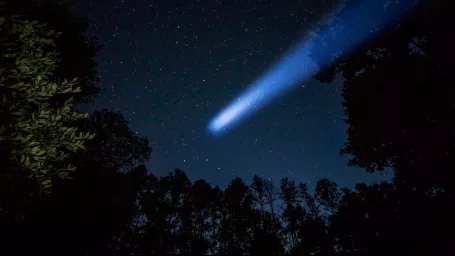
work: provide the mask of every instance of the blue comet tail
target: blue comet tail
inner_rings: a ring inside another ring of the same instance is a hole
[[[226,131],[241,120],[264,106],[275,98],[294,88],[315,74],[318,69],[314,62],[322,66],[330,64],[333,60],[332,56],[324,59],[311,60],[308,56],[315,38],[308,36],[295,46],[288,51],[272,68],[258,79],[236,100],[230,104],[224,109],[214,118],[210,122],[208,128],[213,134],[218,134],[222,131]],[[401,0],[401,2],[388,0],[384,2],[382,11],[375,10],[378,0],[359,0],[344,8],[339,16],[341,23],[337,22],[337,29],[343,34],[337,35],[337,44],[332,48],[324,50],[328,51],[347,54],[346,53],[353,50],[357,45],[379,31],[397,22],[399,18],[416,5],[418,1]],[[323,37],[330,35],[333,39],[333,27],[327,26],[329,28],[316,32]],[[342,20],[355,20],[355,26],[344,26]],[[319,54],[323,57],[331,54]]]

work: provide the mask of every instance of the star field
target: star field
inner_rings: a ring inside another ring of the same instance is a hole
[[[97,59],[100,73],[100,86],[107,89],[93,104],[83,107],[88,111],[99,108],[121,111],[130,122],[130,127],[137,132],[148,137],[154,150],[147,165],[148,169],[159,176],[179,168],[186,171],[191,179],[204,179],[213,184],[223,187],[236,175],[250,182],[253,174],[279,181],[283,176],[311,184],[321,178],[328,177],[343,186],[351,186],[358,182],[377,181],[386,177],[368,174],[361,170],[347,167],[348,157],[339,155],[339,151],[346,137],[341,103],[340,82],[329,85],[310,80],[292,92],[278,99],[221,137],[214,137],[207,130],[207,123],[226,105],[233,100],[259,76],[271,66],[285,51],[313,28],[335,6],[334,1],[309,0],[293,1],[254,0],[234,1],[181,1],[132,1],[122,0],[66,1],[76,14],[87,17],[92,23],[89,34],[97,36],[104,46]]]

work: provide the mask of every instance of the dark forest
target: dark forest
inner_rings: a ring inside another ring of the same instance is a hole
[[[337,76],[343,77],[342,91],[348,138],[339,153],[351,156],[349,164],[371,173],[391,170],[394,176],[390,181],[378,183],[358,183],[353,190],[341,187],[333,180],[321,178],[311,190],[305,183],[286,178],[273,180],[255,175],[252,180],[233,179],[225,189],[212,185],[203,179],[190,180],[184,170],[177,169],[160,178],[144,167],[153,152],[148,139],[132,131],[126,118],[119,112],[104,109],[88,114],[79,111],[77,106],[93,102],[102,91],[98,86],[98,65],[94,58],[103,46],[96,39],[86,34],[90,22],[74,15],[66,6],[49,1],[17,0],[0,0],[0,255],[30,254],[93,255],[264,255],[268,254],[285,255],[453,255],[453,248],[448,244],[454,238],[453,203],[455,156],[455,64],[450,28],[454,26],[453,13],[446,1],[428,1],[417,8],[397,26],[363,44],[319,71],[314,78],[324,83],[332,83]],[[320,47],[328,47],[337,41],[316,36]]]

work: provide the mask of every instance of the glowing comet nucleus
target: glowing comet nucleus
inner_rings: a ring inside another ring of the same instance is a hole
[[[332,57],[313,60],[308,57],[310,51],[314,43],[314,37],[307,37],[291,49],[267,72],[254,82],[248,89],[210,121],[208,128],[213,134],[219,134],[222,130],[226,131],[241,120],[267,104],[273,99],[296,87],[299,84],[314,75],[318,69],[313,61],[315,61],[321,66],[327,65],[334,61]],[[377,6],[378,0],[358,0],[346,7],[339,16],[339,21],[336,30],[330,27],[317,33],[323,37],[331,35],[336,31],[343,33],[336,36],[336,44],[331,44],[331,48],[325,51],[340,53],[346,53],[353,50],[358,44],[372,36],[376,32],[381,30],[392,24],[396,23],[400,17],[420,2],[419,0],[385,1],[382,10],[378,11]],[[344,20],[349,20],[351,24],[343,24]],[[331,54],[321,54],[321,56],[326,56]],[[353,19],[356,22],[352,26]]]

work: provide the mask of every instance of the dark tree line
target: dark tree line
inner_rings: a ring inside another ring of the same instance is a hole
[[[434,1],[398,1],[396,5],[414,7],[413,11],[400,19],[398,23],[370,40],[366,40],[353,52],[343,56],[322,70],[315,77],[322,82],[332,82],[338,74],[343,78],[343,104],[349,127],[347,132],[348,138],[340,154],[352,155],[349,165],[364,168],[369,172],[378,172],[390,167],[395,171],[392,184],[366,187],[362,185],[356,189],[360,195],[377,191],[377,195],[371,194],[371,199],[364,202],[378,202],[387,206],[379,208],[382,212],[381,217],[375,225],[377,233],[371,234],[384,234],[384,240],[374,244],[375,251],[385,250],[384,243],[395,243],[394,248],[403,252],[434,254],[446,254],[449,250],[450,237],[454,237],[453,206],[455,150],[454,116],[455,112],[454,61],[450,30],[455,24],[449,5],[449,1],[438,0]],[[337,40],[332,40],[344,35],[342,29],[334,24],[332,38],[317,37],[319,48],[313,53],[331,55],[332,44],[336,44]],[[376,12],[387,12],[383,5],[386,1],[377,1]],[[334,22],[345,22],[346,26],[354,26],[357,21],[354,19]],[[364,226],[365,231],[375,231],[374,227]],[[376,209],[372,204],[365,209]],[[316,60],[324,56],[314,55]],[[347,4],[354,4],[358,1],[351,1]],[[370,220],[373,215],[368,212]]]
[[[86,36],[87,22],[73,16],[64,6],[51,1],[19,0],[0,2],[0,95],[3,99],[0,110],[0,250],[3,255],[51,253],[85,255],[120,255],[213,254],[220,255],[243,254],[320,255],[324,254],[381,255],[453,255],[449,242],[454,236],[453,208],[454,122],[454,67],[449,28],[454,26],[450,9],[444,1],[427,1],[400,22],[400,26],[395,27],[364,43],[354,52],[345,55],[327,67],[322,67],[316,78],[323,82],[331,82],[339,74],[343,79],[343,92],[346,121],[349,126],[347,143],[340,153],[353,156],[349,164],[373,173],[388,168],[394,172],[393,181],[376,184],[357,184],[354,189],[341,188],[334,182],[327,179],[319,180],[311,192],[305,184],[284,178],[278,183],[256,176],[249,182],[235,177],[224,190],[202,180],[190,181],[184,171],[178,169],[160,178],[146,170],[144,165],[152,151],[146,138],[131,131],[121,113],[99,110],[88,116],[82,115],[70,103],[90,102],[100,91],[95,85],[97,76],[95,56],[100,47],[96,39]],[[327,47],[312,52],[330,54],[330,43],[337,43],[334,39],[317,36],[318,47]],[[378,11],[383,11],[383,2],[378,0]],[[33,174],[44,172],[44,180]],[[91,136],[77,138],[80,133]],[[342,35],[342,30],[330,35]],[[64,158],[55,152],[65,152]],[[75,115],[79,118],[65,118]]]

